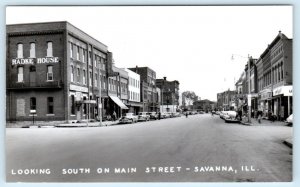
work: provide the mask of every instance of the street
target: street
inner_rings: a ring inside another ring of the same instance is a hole
[[[56,128],[6,128],[6,169],[8,182],[287,182],[292,180],[292,149],[282,143],[284,139],[292,136],[292,128],[285,126],[246,126],[234,123],[226,123],[216,115],[204,114],[200,114],[187,117],[174,118],[124,125],[118,125],[106,127]]]

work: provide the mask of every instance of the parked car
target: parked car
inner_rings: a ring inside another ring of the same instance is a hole
[[[125,116],[123,116],[120,118],[119,123],[136,123],[138,120],[138,116],[137,116],[132,113],[126,113]]]
[[[286,119],[286,123],[288,123],[288,125],[292,125],[293,123],[293,114],[292,114]]]
[[[167,112],[165,112],[161,114],[165,117],[163,118],[170,118],[171,117],[169,113]]]
[[[150,119],[150,114],[149,116],[148,112],[139,112],[138,117],[138,121],[149,121]]]
[[[223,120],[224,118],[225,122],[239,122],[239,120],[237,118],[237,112],[235,111],[224,111]]]
[[[173,115],[175,117],[181,117],[181,114],[178,112],[174,112]]]
[[[155,112],[150,112],[146,113],[150,116],[150,120],[151,119],[157,120],[158,118],[158,114]]]

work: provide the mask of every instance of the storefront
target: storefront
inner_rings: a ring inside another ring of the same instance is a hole
[[[272,97],[273,103],[273,114],[276,115],[278,120],[283,120],[287,118],[293,112],[292,107],[293,109],[293,86],[291,85],[287,85],[289,86],[281,86],[273,89],[273,99]]]
[[[258,110],[261,110],[263,113],[263,117],[268,117],[269,110],[270,111],[272,111],[272,92],[269,88],[268,90],[265,90],[259,94],[258,103]]]

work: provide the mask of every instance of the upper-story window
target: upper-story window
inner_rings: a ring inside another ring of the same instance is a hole
[[[94,82],[95,85],[93,86],[97,87],[98,81],[98,75],[99,74],[95,73],[95,84]]]
[[[71,82],[74,82],[74,68],[75,67],[71,66]]]
[[[23,58],[23,45],[24,44],[21,43],[17,44],[17,58]]]
[[[94,66],[97,67],[97,63],[98,57],[96,54],[94,57]]]
[[[70,57],[73,58],[73,46],[71,42],[70,45]]]
[[[36,56],[35,47],[35,43],[31,42],[33,43],[30,43],[30,58],[35,58]]]
[[[80,60],[80,48],[81,47],[77,46],[76,57],[77,60]]]
[[[86,70],[83,70],[83,84],[86,85]]]
[[[47,42],[47,57],[53,57],[53,46],[52,42]]]
[[[89,72],[89,86],[92,86],[92,72]]]
[[[23,66],[19,66],[17,69],[18,74],[18,78],[17,82],[23,82],[24,78],[24,74],[23,73],[24,69]]]
[[[54,80],[53,75],[53,67],[54,66],[51,65],[47,66],[47,81],[53,81]]]
[[[85,62],[85,51],[86,50],[82,49],[82,62]]]
[[[80,83],[80,68],[77,68],[77,82]]]

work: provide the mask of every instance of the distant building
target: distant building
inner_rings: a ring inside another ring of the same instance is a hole
[[[217,109],[222,111],[223,110],[233,110],[235,109],[235,105],[236,91],[232,91],[228,90],[229,91],[225,91],[221,93],[218,93],[217,96]]]
[[[136,114],[138,114],[143,109],[143,105],[141,102],[141,96],[140,79],[140,75],[128,69],[125,69],[125,71],[127,71],[129,77],[128,92],[129,95],[128,100],[127,106],[129,107],[129,112]]]
[[[193,102],[194,108],[194,110],[201,111],[210,112],[208,111],[215,110],[216,108],[216,102],[205,99],[204,100],[200,100]]]
[[[179,109],[179,83],[177,80],[171,81],[167,81],[166,77],[162,78],[164,79],[156,79],[156,86],[161,89],[161,98],[162,98],[160,111],[163,112],[177,112]]]
[[[142,111],[149,112],[153,111],[157,112],[159,111],[158,104],[156,86],[155,82],[156,78],[156,72],[151,69],[148,67],[140,67],[136,66],[135,68],[127,68],[130,70],[140,75],[140,79],[141,97],[141,102],[143,105]]]

